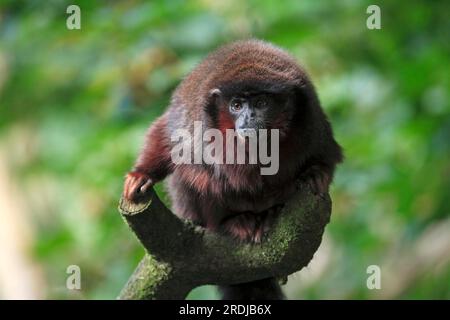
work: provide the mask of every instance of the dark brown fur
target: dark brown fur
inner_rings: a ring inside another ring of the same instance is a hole
[[[327,192],[332,179],[336,164],[342,161],[341,149],[334,139],[331,127],[321,108],[314,88],[305,71],[286,53],[273,45],[257,40],[233,42],[211,54],[186,77],[175,91],[169,109],[150,127],[144,147],[133,170],[126,178],[124,195],[131,200],[139,201],[151,185],[163,179],[170,174],[169,187],[174,212],[181,217],[188,218],[213,231],[226,233],[243,240],[257,242],[261,240],[282,206],[294,192],[294,180],[300,177],[309,182],[316,193]],[[170,151],[173,145],[169,138],[174,130],[182,128],[193,131],[193,121],[203,121],[206,127],[218,128],[223,131],[228,128],[234,128],[232,120],[226,112],[217,109],[211,91],[217,88],[226,96],[232,96],[235,92],[260,91],[273,92],[288,97],[292,106],[283,110],[271,124],[271,128],[280,129],[280,164],[278,174],[270,176],[261,176],[258,165],[219,165],[193,164],[174,165],[170,158]],[[242,285],[242,298],[252,298],[252,285]],[[273,292],[273,280],[267,280],[267,291]],[[261,293],[261,282],[254,286]],[[235,292],[235,287],[224,292]]]

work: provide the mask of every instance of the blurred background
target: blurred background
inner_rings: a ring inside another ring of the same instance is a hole
[[[381,9],[381,31],[366,28],[367,8],[373,2],[346,0],[333,3],[314,1],[212,1],[29,1],[1,0],[0,5],[0,298],[65,299],[114,299],[145,252],[120,217],[117,207],[125,172],[131,167],[141,145],[147,127],[167,106],[171,92],[185,75],[211,50],[232,40],[253,37],[264,39],[287,49],[306,67],[315,83],[323,106],[332,121],[336,137],[345,150],[346,162],[339,167],[331,193],[334,205],[332,217],[321,246],[310,265],[290,278],[284,289],[289,299],[450,299],[450,132],[449,1],[377,2]],[[75,3],[81,7],[81,30],[68,30],[66,8]],[[378,265],[381,269],[381,290],[369,290],[366,285],[368,265]],[[71,264],[81,268],[81,290],[66,289],[67,268]],[[194,299],[213,299],[219,297],[213,286],[195,289],[188,297]],[[164,197],[164,186],[158,186],[158,193]]]

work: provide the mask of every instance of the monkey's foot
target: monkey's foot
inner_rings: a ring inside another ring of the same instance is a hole
[[[238,239],[243,241],[256,243],[260,243],[265,235],[273,224],[279,209],[274,207],[260,213],[247,212],[238,214],[228,218],[223,222],[222,227],[225,232]]]
[[[147,175],[143,173],[134,171],[128,173],[125,179],[123,195],[126,199],[131,201],[135,203],[138,203],[146,200],[147,193],[154,184],[153,180]]]

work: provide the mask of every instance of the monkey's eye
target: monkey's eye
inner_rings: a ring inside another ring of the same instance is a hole
[[[263,108],[267,106],[267,101],[262,99],[258,100],[256,103],[256,107],[259,108]]]
[[[236,100],[231,103],[231,109],[234,111],[240,111],[242,108],[242,102],[238,100]]]

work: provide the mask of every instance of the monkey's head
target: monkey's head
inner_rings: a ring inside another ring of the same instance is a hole
[[[212,126],[224,132],[227,129],[234,129],[238,135],[242,137],[258,133],[258,129],[279,129],[280,139],[287,135],[296,112],[295,104],[298,97],[298,91],[296,85],[282,85],[264,82],[257,82],[253,81],[250,83],[241,81],[222,85],[218,88],[215,88],[210,91],[210,102],[206,110],[209,116],[212,120]]]
[[[314,88],[305,70],[288,54],[281,49],[265,42],[257,40],[242,40],[223,47],[212,53],[185,78],[175,94],[175,101],[189,110],[189,119],[204,120],[205,127],[218,129],[225,133],[227,129],[233,129],[239,134],[247,134],[263,129],[278,129],[280,140],[289,137],[292,128],[301,128],[307,126],[309,116],[316,109],[320,109]],[[197,112],[200,105],[204,112]]]

